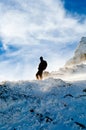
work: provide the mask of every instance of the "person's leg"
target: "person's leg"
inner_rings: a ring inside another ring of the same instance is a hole
[[[43,79],[42,78],[42,71],[38,71],[36,74],[36,78],[39,80]]]
[[[39,70],[36,74],[36,79],[39,79]]]
[[[42,71],[39,72],[40,80],[42,80]]]

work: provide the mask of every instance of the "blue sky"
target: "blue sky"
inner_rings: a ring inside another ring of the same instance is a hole
[[[86,2],[85,0],[81,1],[82,0],[51,0],[45,1],[47,0],[0,0],[0,80],[20,80],[35,79],[35,73],[36,73],[39,62],[39,57],[43,55],[44,59],[48,61],[48,64],[47,71],[53,71],[58,70],[58,68],[63,66],[68,59],[74,54],[74,51],[81,38],[82,37],[86,35],[86,12],[85,8],[86,6]]]
[[[80,0],[76,1],[78,0],[63,0],[65,9],[73,14],[75,13],[76,15],[76,13],[80,15],[86,15],[86,0],[82,0],[84,1]]]

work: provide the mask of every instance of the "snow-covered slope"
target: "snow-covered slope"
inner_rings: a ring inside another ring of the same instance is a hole
[[[81,129],[85,130],[86,128],[86,81],[81,81],[72,83],[64,82],[63,80],[50,78],[42,81],[29,81],[9,82],[5,82],[0,84],[0,130],[81,130]]]
[[[68,61],[67,62],[65,66],[70,66],[83,63],[85,62],[86,64],[86,37],[82,37],[78,47],[77,48],[74,54],[74,57],[72,58]]]

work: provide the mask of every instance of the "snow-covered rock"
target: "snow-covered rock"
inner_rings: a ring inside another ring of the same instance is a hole
[[[86,62],[86,37],[82,37],[78,47],[77,48],[74,54],[74,57],[72,58],[68,61],[67,62],[65,66],[72,66],[78,64],[80,64]]]

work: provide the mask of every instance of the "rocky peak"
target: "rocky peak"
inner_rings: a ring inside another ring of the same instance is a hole
[[[74,54],[74,57],[72,58],[68,61],[67,60],[66,66],[70,66],[79,64],[85,62],[86,62],[86,37],[82,37],[80,42]]]
[[[81,54],[85,54],[86,52],[86,37],[82,37],[78,47],[77,48],[75,52],[75,56],[77,56]]]

